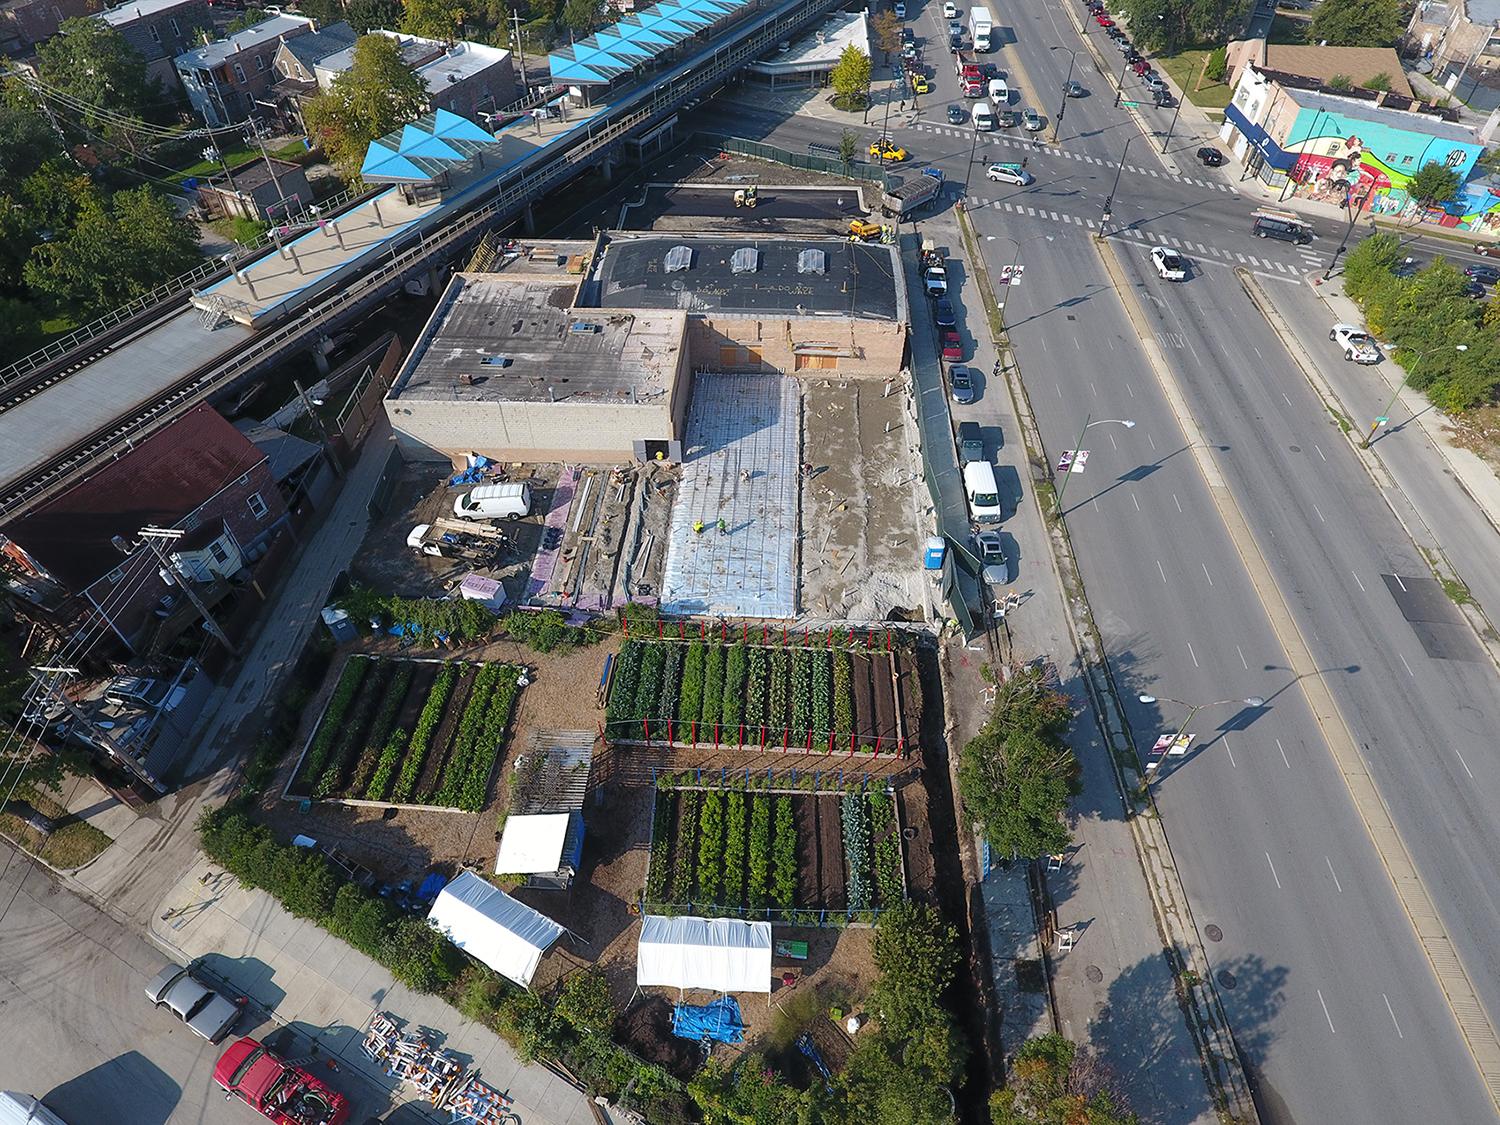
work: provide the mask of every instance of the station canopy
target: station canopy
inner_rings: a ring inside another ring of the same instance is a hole
[[[644,918],[638,949],[637,982],[638,986],[663,986],[681,989],[704,989],[724,993],[746,992],[769,993],[771,989],[772,931],[770,922],[722,918],[648,916]]]
[[[656,4],[627,16],[610,27],[549,55],[550,74],[554,81],[581,84],[606,84],[659,54],[742,7],[744,0],[663,0]]]
[[[429,182],[495,145],[494,136],[481,126],[448,110],[438,109],[370,143],[361,170],[361,177],[371,183]]]
[[[524,987],[529,985],[543,954],[564,933],[564,927],[501,891],[472,872],[464,871],[440,892],[428,915],[428,921],[446,933],[453,943],[496,971]]]

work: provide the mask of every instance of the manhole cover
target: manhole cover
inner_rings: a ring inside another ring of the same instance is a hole
[[[1288,445],[1289,450],[1295,453],[1299,453],[1302,451],[1300,446],[1296,445]]]
[[[1103,976],[1102,971],[1098,966],[1090,965],[1085,968],[1085,976],[1090,982],[1097,983],[1102,982]]]
[[[1213,942],[1217,942],[1222,940],[1223,934],[1221,928],[1214,924],[1210,924],[1205,927],[1204,933],[1207,939]]]
[[[1237,984],[1236,979],[1233,973],[1227,970],[1221,970],[1216,974],[1216,978],[1221,986],[1227,990],[1233,990]]]

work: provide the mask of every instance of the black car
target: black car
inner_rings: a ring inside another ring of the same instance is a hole
[[[1462,289],[1462,295],[1475,299],[1483,298],[1487,292],[1486,287],[1479,282],[1474,280],[1469,280]]]
[[[1197,150],[1196,157],[1206,167],[1218,167],[1224,164],[1225,158],[1217,149],[1210,146],[1206,146]]]
[[[968,117],[963,108],[957,105],[949,105],[947,108],[947,118],[950,124],[962,124],[966,122]]]
[[[1470,279],[1483,285],[1493,285],[1500,281],[1500,270],[1493,266],[1476,264],[1464,267],[1464,272]]]
[[[975,399],[974,383],[967,367],[955,364],[950,367],[950,380],[952,396],[955,402],[962,404],[972,403]]]
[[[934,320],[936,325],[941,328],[948,328],[956,326],[956,314],[952,302],[943,297],[934,302]]]

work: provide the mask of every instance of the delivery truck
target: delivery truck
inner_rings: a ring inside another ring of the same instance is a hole
[[[977,53],[984,53],[990,51],[993,25],[991,14],[989,8],[982,6],[971,7],[970,16],[970,28],[973,50]]]

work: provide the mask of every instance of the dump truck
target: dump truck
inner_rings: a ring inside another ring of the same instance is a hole
[[[351,1113],[346,1095],[330,1088],[305,1070],[276,1056],[255,1039],[242,1038],[224,1052],[214,1070],[213,1079],[225,1092],[227,1098],[237,1098],[277,1125],[344,1125]]]
[[[941,192],[944,176],[941,169],[929,166],[922,169],[917,176],[909,177],[895,183],[883,193],[882,206],[886,215],[901,218],[920,207],[935,200]]]
[[[856,218],[849,221],[849,230],[850,239],[864,241],[875,241],[880,239],[883,228],[881,224],[867,219]]]

